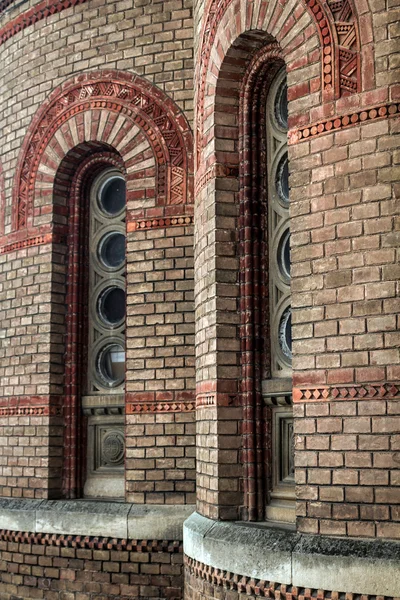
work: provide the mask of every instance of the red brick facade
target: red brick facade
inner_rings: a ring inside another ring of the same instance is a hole
[[[9,532],[0,532],[1,566],[1,586],[0,593],[2,598],[17,597],[33,599],[42,599],[67,596],[84,598],[99,597],[128,599],[133,597],[154,598],[182,598],[182,545],[176,542],[133,541],[106,539],[89,541],[77,536],[59,536],[19,534],[14,535]]]
[[[147,507],[195,505],[201,523],[228,523],[225,558],[241,545],[232,531],[268,520],[277,466],[275,409],[278,396],[265,391],[273,378],[269,219],[267,101],[276,73],[286,69],[288,109],[287,145],[290,179],[290,276],[293,353],[289,390],[279,384],[285,409],[293,408],[295,484],[286,499],[296,512],[292,556],[311,539],[345,538],[362,545],[363,538],[396,545],[400,542],[400,494],[399,125],[400,103],[398,3],[381,0],[82,0],[17,2],[0,0],[0,502],[32,502],[84,500],[89,456],[89,421],[116,418],[124,438],[121,506],[137,505],[141,519]],[[16,531],[8,512],[0,516],[0,599],[181,598],[184,592],[182,522],[170,541],[152,540],[153,523],[143,542],[130,533],[125,539],[78,534],[49,521],[46,530]],[[96,362],[89,352],[90,189],[99,172],[113,166],[126,181],[125,385],[118,407],[112,393],[91,414],[82,407],[89,364]],[[317,586],[279,575],[262,577],[244,561],[231,569],[218,554],[192,543],[188,532],[185,593],[189,600],[238,597],[335,598],[342,594],[397,598],[391,587],[362,588],[362,583]]]

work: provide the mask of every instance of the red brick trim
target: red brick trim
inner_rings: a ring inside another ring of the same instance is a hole
[[[57,396],[44,396],[17,396],[5,397],[0,399],[0,416],[62,416],[62,398]]]
[[[35,186],[41,164],[56,170],[51,154],[46,151],[49,144],[54,142],[54,136],[58,130],[67,132],[63,126],[73,117],[76,121],[80,143],[85,141],[85,126],[81,115],[88,110],[91,117],[90,132],[97,132],[99,124],[95,118],[95,114],[105,110],[115,115],[124,115],[127,129],[116,134],[113,138],[121,143],[120,154],[125,163],[129,177],[129,168],[135,164],[129,158],[130,142],[124,142],[124,135],[134,124],[138,126],[152,147],[157,166],[157,190],[156,207],[135,215],[136,218],[147,218],[175,216],[179,205],[193,202],[193,163],[191,130],[184,115],[168,96],[141,77],[116,71],[101,71],[77,77],[55,90],[34,117],[23,145],[17,170],[13,203],[13,229],[22,229],[34,225],[34,204]],[[109,143],[110,129],[104,126],[99,140],[94,133],[93,141]],[[148,197],[147,189],[128,194],[128,202],[136,197]]]
[[[293,402],[298,403],[323,402],[344,400],[345,401],[357,400],[384,399],[400,399],[400,383],[378,383],[376,384],[367,384],[361,385],[357,384],[351,385],[341,386],[295,387],[293,390]]]
[[[144,230],[165,228],[176,227],[189,226],[194,224],[194,216],[186,215],[160,219],[144,220],[140,220],[132,221],[127,223],[127,232],[141,231]]]
[[[158,540],[140,540],[116,538],[57,534],[23,532],[6,530],[2,529],[0,532],[0,540],[2,541],[33,545],[37,544],[45,546],[56,546],[85,549],[128,551],[139,552],[158,552],[179,553],[183,553],[183,545],[181,541]]]
[[[272,600],[276,599],[287,600],[338,600],[343,597],[347,600],[354,600],[361,596],[353,593],[306,588],[256,579],[222,570],[196,560],[184,555],[184,560],[185,568],[189,573],[211,585],[244,594],[249,597],[264,597]],[[362,600],[397,600],[392,597],[387,596],[361,595]],[[212,592],[208,595],[212,596]]]
[[[317,137],[335,131],[347,128],[367,122],[385,119],[391,117],[398,116],[400,112],[400,103],[385,103],[373,107],[357,110],[342,116],[335,116],[301,128],[293,129],[289,132],[289,144],[293,145],[297,143],[308,139]]]
[[[323,87],[326,91],[333,90],[335,98],[359,92],[361,89],[360,40],[357,15],[352,0],[341,0],[337,2],[324,2],[320,0],[306,0],[307,7],[316,22],[322,49],[322,62],[321,66]]]
[[[278,43],[295,27],[306,9],[311,15],[320,43],[321,76],[311,83],[314,92],[322,88],[324,92],[324,102],[361,91],[361,61],[358,17],[352,0],[345,0],[328,4],[322,0],[302,0],[294,12],[289,13],[285,22],[276,34]],[[246,4],[246,11],[244,15],[243,4],[236,0],[209,0],[205,8],[197,60],[199,67],[196,77],[196,85],[198,92],[196,123],[197,161],[199,168],[201,163],[201,152],[205,142],[203,138],[204,123],[210,111],[205,109],[205,98],[215,94],[215,87],[207,82],[208,73],[212,72],[214,76],[218,76],[218,66],[213,62],[216,55],[224,60],[226,52],[219,40],[222,28],[226,39],[231,44],[241,35],[251,30],[267,31],[272,33],[277,22],[285,10],[286,1],[278,2],[270,14],[270,21],[266,25],[267,2]],[[288,47],[288,51],[301,46],[312,33],[309,29],[305,32],[298,32]],[[305,86],[293,86],[287,91],[290,100],[310,92],[309,83]],[[222,21],[229,8],[232,8],[232,17],[228,25]],[[287,64],[288,70],[297,68],[295,64]],[[368,66],[372,73],[374,68],[373,61]]]
[[[48,233],[46,234],[28,238],[23,240],[8,244],[0,248],[0,254],[6,254],[15,251],[31,247],[47,244],[53,242],[53,233]]]
[[[85,3],[88,0],[64,0],[61,2],[58,0],[44,0],[25,12],[24,12],[0,29],[0,45],[4,44],[9,39],[29,26],[50,16],[61,12],[64,10],[76,5]],[[11,4],[11,0],[4,0],[6,7]],[[0,6],[0,13],[2,12],[1,5]]]
[[[240,395],[237,389],[237,384],[235,380],[220,380],[207,380],[196,383],[196,408],[224,406],[240,406]]]
[[[141,413],[160,413],[183,412],[191,412],[195,410],[195,396],[194,391],[187,391],[163,392],[126,392],[126,415]]]
[[[239,395],[232,393],[233,394],[217,392],[214,392],[204,393],[200,393],[196,395],[196,408],[201,408],[223,406],[227,407],[230,406],[239,406]]]

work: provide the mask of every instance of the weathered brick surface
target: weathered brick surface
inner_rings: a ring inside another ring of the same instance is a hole
[[[399,538],[398,517],[399,490],[398,485],[398,444],[400,425],[398,401],[350,400],[328,403],[313,403],[295,406],[296,477],[298,485],[297,491],[298,503],[297,510],[299,531],[367,537],[382,537]]]
[[[306,132],[310,139],[289,145],[293,331],[293,386],[319,390],[311,409],[323,411],[314,419],[304,416],[303,446],[296,448],[299,502],[314,512],[312,517],[299,514],[299,529],[310,522],[316,531],[329,535],[384,536],[398,537],[397,524],[381,527],[372,523],[379,513],[383,523],[396,515],[395,487],[396,473],[392,444],[397,434],[396,421],[387,422],[386,441],[373,429],[374,414],[386,414],[386,405],[397,404],[391,392],[377,400],[351,400],[361,385],[399,382],[398,227],[398,117],[377,119],[347,127],[346,123],[357,123],[358,115],[351,120],[353,111],[397,101],[399,93],[399,76],[394,64],[397,9],[380,3],[371,14],[365,2],[357,6],[362,42],[362,65],[360,93],[329,100],[318,88],[320,42],[308,13],[301,14],[294,26],[288,3],[283,16],[274,2],[267,7],[261,29],[279,40],[288,73],[289,128],[317,123]],[[243,146],[240,131],[250,134],[241,118],[239,89],[250,61],[267,37],[246,34],[246,24],[262,10],[259,3],[244,10],[243,4],[233,2],[195,3],[196,43],[199,59],[195,72],[197,160],[195,226],[196,374],[200,404],[212,388],[235,394],[242,383],[239,324],[246,321],[246,298],[240,296],[240,281],[246,267],[238,266],[241,251],[251,263],[253,250],[239,246],[240,211],[248,217],[246,164],[254,147]],[[198,510],[209,517],[221,518],[223,503],[219,488],[223,464],[219,443],[222,434],[216,431],[219,397],[217,391],[198,412]],[[325,387],[332,390],[335,385],[348,385],[350,397],[344,410],[344,402],[324,402],[322,393]],[[362,489],[366,504],[381,505],[386,496],[385,512],[360,512]],[[346,494],[332,484],[332,469],[353,489]],[[319,136],[318,121],[331,118],[335,131]],[[360,120],[375,119],[376,112],[365,111]],[[387,477],[378,472],[380,461],[386,461]],[[307,60],[298,60],[300,45]],[[338,115],[350,115],[343,120],[334,118]],[[376,492],[377,486],[391,493]],[[206,21],[213,26],[202,31]],[[309,470],[299,468],[303,460]],[[385,450],[374,447],[384,442]],[[243,500],[237,493],[236,506]],[[388,115],[387,107],[378,114]]]
[[[65,235],[71,203],[67,186],[84,157],[99,149],[99,144],[87,145],[91,140],[121,149],[127,171],[129,220],[147,216],[159,201],[157,192],[172,185],[168,173],[163,184],[159,183],[161,152],[155,158],[152,143],[167,144],[160,136],[162,112],[156,110],[152,117],[159,120],[151,141],[139,128],[144,125],[121,117],[109,107],[101,111],[88,106],[85,113],[73,116],[61,124],[53,137],[49,136],[39,165],[32,205],[31,222],[37,229],[7,236],[18,221],[15,214],[17,161],[23,156],[23,141],[29,127],[39,122],[38,110],[59,85],[83,73],[98,75],[99,69],[113,69],[115,78],[132,82],[134,75],[141,75],[145,86],[153,84],[160,102],[160,89],[168,95],[164,110],[177,114],[182,108],[178,127],[186,127],[185,144],[191,145],[190,134],[185,118],[191,120],[193,59],[192,8],[189,0],[164,2],[139,0],[133,4],[92,2],[68,8],[57,6],[54,14],[38,20],[2,43],[0,49],[4,69],[0,69],[0,113],[1,127],[0,217],[6,217],[0,228],[2,246],[30,236],[34,247],[0,254],[0,314],[2,333],[0,341],[0,396],[6,404],[10,398],[56,395],[62,397],[65,392],[66,300],[70,285],[66,245],[54,238],[52,247],[39,240],[41,231],[55,223]],[[157,464],[147,472],[131,460],[127,488],[137,501],[176,503],[194,502],[194,394],[193,241],[191,227],[166,227],[164,223],[143,233],[129,230],[127,290],[127,393],[149,392],[158,395],[148,414],[143,413],[127,416],[127,426],[141,421],[149,440],[127,439],[127,445],[140,446],[131,452],[146,453],[156,438],[147,420],[157,421],[164,434],[158,438]],[[2,494],[6,496],[53,497],[61,494],[63,431],[60,420],[50,429],[47,416],[32,418],[26,406],[19,416],[2,416],[3,422],[0,467]],[[9,10],[1,19],[0,28],[2,32],[29,8],[39,6],[37,1]],[[193,195],[190,182],[172,191],[172,202],[186,202],[185,194]],[[69,151],[79,145],[73,169],[65,161]],[[160,399],[166,412],[174,405],[171,414],[158,416]],[[184,213],[184,208],[172,206],[171,215]],[[144,472],[146,484],[138,484]],[[186,178],[191,166],[185,162]],[[172,454],[175,442],[180,452]],[[55,180],[56,195],[51,192]],[[165,126],[166,136],[172,132]]]
[[[26,600],[48,600],[104,598],[106,600],[136,598],[167,598],[171,600],[180,600],[182,596],[183,570],[182,559],[182,547],[178,542],[162,543],[149,542],[148,546],[133,542],[133,548],[127,548],[127,544],[118,547],[114,540],[98,549],[79,544],[49,545],[36,540],[14,541],[5,539],[0,542],[0,600],[10,600],[17,597]]]

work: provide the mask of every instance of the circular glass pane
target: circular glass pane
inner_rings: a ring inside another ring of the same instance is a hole
[[[279,326],[279,340],[280,346],[284,355],[291,360],[292,356],[292,346],[291,313],[291,309],[289,306],[284,312],[281,318]]]
[[[103,383],[111,387],[114,387],[121,384],[124,380],[125,376],[125,351],[122,345],[114,343],[107,346],[100,351],[97,358],[97,369]]]
[[[278,261],[279,267],[283,276],[290,279],[290,233],[287,229],[283,234],[280,240],[278,248]]]
[[[283,81],[279,87],[278,91],[275,98],[275,116],[280,126],[286,129],[288,128],[288,111],[287,90],[287,86],[286,81]]]
[[[125,236],[121,233],[117,232],[113,232],[108,234],[101,239],[99,246],[98,254],[101,261],[106,267],[113,268],[118,268],[125,262]]]
[[[288,157],[287,152],[281,159],[278,165],[276,176],[276,186],[278,194],[282,201],[286,204],[289,202],[289,178]]]
[[[102,320],[108,325],[115,326],[121,323],[125,317],[125,308],[126,304],[124,291],[121,287],[114,286],[103,290],[98,299],[97,304],[98,312]]]
[[[106,180],[99,190],[98,199],[100,208],[108,215],[113,216],[119,213],[125,207],[126,197],[126,187],[125,180],[119,176],[113,176]]]

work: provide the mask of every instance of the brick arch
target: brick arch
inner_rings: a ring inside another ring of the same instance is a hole
[[[105,144],[118,150],[126,166],[128,181],[141,179],[145,186],[140,190],[140,184],[133,184],[131,194],[127,196],[128,203],[140,194],[148,201],[144,212],[136,217],[156,216],[161,217],[176,214],[179,205],[192,203],[192,189],[193,167],[191,130],[182,112],[163,92],[140,77],[116,71],[101,71],[79,76],[56,89],[35,115],[23,144],[17,169],[13,202],[13,230],[26,229],[35,226],[42,209],[36,205],[36,195],[45,189],[50,196],[51,184],[61,160],[74,146],[88,142]],[[138,167],[136,150],[140,135],[144,136],[152,149],[155,165],[151,165],[149,156]],[[146,171],[155,167],[153,192],[146,185],[152,182]]]
[[[261,2],[245,2],[238,0],[208,0],[200,39],[198,59],[199,68],[196,74],[197,105],[196,136],[198,166],[201,162],[200,154],[207,142],[204,138],[204,123],[212,111],[210,96],[214,96],[220,69],[229,49],[243,35],[261,31],[273,36],[279,42],[292,83],[288,90],[290,99],[303,97],[316,92],[323,92],[319,103],[326,102],[372,87],[370,80],[363,88],[361,80],[361,62],[360,39],[357,13],[352,0],[340,0],[329,5],[322,0],[303,0],[299,3],[292,0]],[[313,67],[313,75],[304,79],[301,70],[309,66]],[[363,43],[371,42],[367,33],[363,31]],[[363,17],[370,23],[369,13]],[[319,63],[318,71],[314,66]]]

